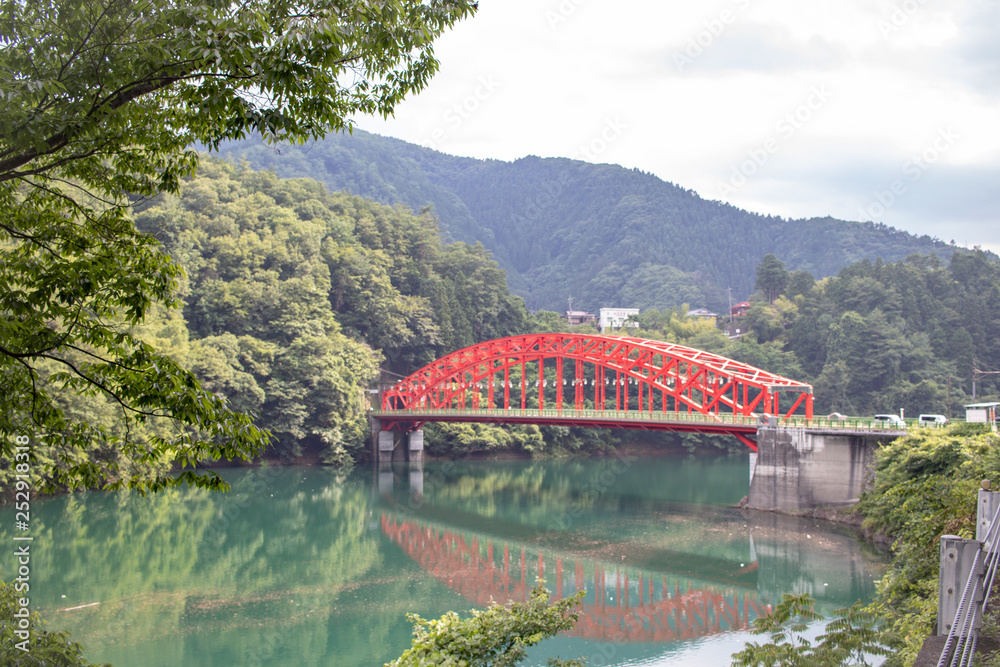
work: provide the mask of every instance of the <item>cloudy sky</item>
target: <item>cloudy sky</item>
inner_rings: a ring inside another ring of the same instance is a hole
[[[711,198],[754,211],[790,217],[832,216],[848,220],[876,220],[914,233],[1000,250],[1000,2],[980,0],[481,0],[478,14],[441,38],[436,49],[442,69],[422,93],[406,100],[390,120],[358,118],[359,128],[463,156],[512,160],[528,155],[567,157],[638,168]]]

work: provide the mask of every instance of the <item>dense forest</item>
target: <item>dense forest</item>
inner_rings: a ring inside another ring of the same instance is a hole
[[[256,142],[225,143],[221,153],[237,158],[244,156],[254,168],[273,169],[278,176],[317,178],[333,191],[343,190],[387,204],[402,203],[418,211],[431,204],[447,239],[483,244],[506,272],[511,291],[524,298],[529,309],[564,310],[571,295],[577,308],[596,311],[600,307],[669,308],[684,302],[720,311],[728,306],[728,287],[738,301],[754,291],[754,268],[767,253],[777,254],[791,270],[804,270],[819,278],[834,275],[845,266],[864,259],[898,261],[915,252],[949,258],[956,248],[940,240],[915,236],[880,224],[844,222],[828,218],[790,220],[751,213],[720,202],[704,200],[693,192],[646,173],[617,166],[564,159],[523,158],[513,162],[455,157],[401,141],[357,131],[301,146],[269,147]]]
[[[557,312],[527,312],[523,301],[508,290],[505,273],[483,245],[443,241],[436,216],[428,210],[415,213],[399,205],[391,207],[345,193],[332,193],[312,179],[286,179],[229,161],[206,158],[197,176],[184,181],[180,196],[162,194],[136,211],[137,228],[156,237],[185,272],[178,291],[182,310],[158,309],[136,333],[195,373],[208,390],[226,398],[234,408],[255,414],[285,458],[314,457],[327,464],[346,465],[369,457],[366,410],[371,389],[451,351],[483,340],[525,332],[573,330]],[[1000,326],[1000,266],[987,252],[955,253],[947,263],[936,256],[913,255],[898,263],[865,260],[842,269],[837,276],[817,281],[806,270],[787,271],[776,257],[768,256],[775,270],[754,298],[749,315],[734,324],[744,333],[734,340],[712,321],[687,315],[688,304],[677,298],[669,308],[647,308],[638,315],[634,334],[704,349],[815,384],[817,413],[934,412],[958,416],[972,396],[972,370],[1000,368],[1000,351],[991,339]],[[505,429],[485,425],[439,424],[427,427],[428,451],[441,456],[509,452],[535,456],[605,450],[634,441],[635,432],[528,426]],[[115,429],[114,408],[99,397],[63,397],[68,410]],[[654,437],[691,450],[701,447],[741,447],[724,437],[666,435]],[[977,398],[997,397],[999,374],[978,376]],[[116,452],[101,450],[88,455],[114,459]],[[155,435],[159,426],[153,421],[140,426]],[[153,469],[171,465],[166,460],[146,463]]]
[[[222,160],[207,160],[196,177],[185,183],[180,197],[162,196],[137,214],[138,227],[156,236],[185,271],[182,312],[146,326],[147,334],[189,363],[198,377],[240,409],[254,412],[286,451],[295,456],[316,450],[326,463],[343,464],[367,457],[367,435],[363,409],[380,366],[390,381],[448,352],[490,338],[532,331],[574,330],[552,310],[528,313],[522,300],[508,292],[504,273],[482,245],[443,242],[434,213],[386,206],[345,193],[331,193],[311,179],[287,179]],[[636,335],[683,344],[720,354],[816,385],[816,411],[862,415],[904,409],[911,417],[923,411],[957,415],[972,396],[973,360],[983,368],[1000,368],[1000,353],[990,337],[1000,324],[1000,267],[987,252],[973,251],[942,261],[936,256],[913,255],[897,263],[863,260],[818,283],[806,270],[787,271],[783,262],[769,254],[773,275],[760,275],[750,313],[736,324],[745,334],[733,340],[710,320],[687,316],[687,303],[641,311]],[[630,442],[634,433],[560,427],[498,428],[484,425],[440,424],[427,428],[429,451],[448,456],[506,451],[532,455],[597,451]],[[687,448],[739,446],[720,436],[666,436]],[[979,377],[977,397],[996,396],[999,374]]]
[[[239,409],[253,412],[287,450],[299,455],[303,446],[318,446],[325,463],[345,463],[363,454],[367,440],[366,402],[368,388],[376,384],[379,367],[400,373],[418,367],[450,350],[524,330],[526,315],[522,300],[509,294],[504,275],[482,247],[458,243],[443,245],[433,216],[392,208],[342,193],[329,194],[321,184],[307,179],[285,179],[221,161],[205,161],[197,176],[184,184],[181,198],[163,195],[136,215],[137,227],[156,236],[187,275],[179,293],[184,303],[182,314],[147,326],[148,335],[186,361],[210,390],[224,395]]]
[[[1000,349],[995,340],[1000,327],[1000,265],[985,252],[955,253],[947,264],[934,256],[913,255],[897,263],[863,261],[844,268],[837,276],[816,282],[805,271],[778,275],[777,299],[757,298],[745,320],[758,343],[778,346],[800,365],[804,377],[814,384],[819,409],[857,415],[904,410],[909,417],[925,412],[964,417],[963,404],[977,400],[996,399],[1000,389]]]

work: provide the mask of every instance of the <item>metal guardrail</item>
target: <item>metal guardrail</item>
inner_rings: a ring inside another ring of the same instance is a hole
[[[758,422],[756,417],[725,413],[709,416],[700,413],[649,411],[620,411],[616,410],[572,409],[509,409],[492,408],[488,409],[469,409],[373,410],[373,416],[410,417],[419,418],[431,416],[455,416],[537,418],[549,418],[591,420],[595,419],[648,422],[705,423],[743,426],[756,426]]]
[[[451,416],[513,418],[547,418],[570,419],[578,418],[582,421],[597,419],[605,420],[668,423],[695,423],[749,427],[757,427],[767,415],[751,416],[722,413],[707,415],[696,412],[598,410],[592,409],[526,409],[481,408],[460,410],[452,409],[372,410],[373,417],[413,418],[444,417]],[[808,419],[804,417],[793,416],[788,418],[776,417],[778,426],[788,428],[804,428],[877,432],[888,431],[896,432],[913,428],[935,428],[943,425],[920,424],[915,420],[908,420],[904,429],[897,425],[868,418],[852,417],[839,418],[815,417]]]
[[[938,667],[966,667],[972,663],[984,614],[987,608],[1000,561],[1000,493],[989,491],[990,481],[984,481],[977,500],[977,536],[975,540],[965,540],[949,535],[941,537],[941,561],[939,581],[939,604],[938,635],[946,634],[947,638],[938,662]],[[959,585],[962,581],[961,596],[957,596]],[[955,608],[954,615],[947,614],[951,607]]]

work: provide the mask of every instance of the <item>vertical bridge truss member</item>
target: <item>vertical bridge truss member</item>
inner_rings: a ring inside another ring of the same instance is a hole
[[[703,415],[689,427],[667,429],[731,433],[756,450],[755,446],[732,429],[721,429],[723,415],[752,418],[765,413],[785,420],[802,408],[805,419],[812,419],[812,386],[727,358],[692,348],[659,341],[596,334],[548,333],[507,337],[470,346],[447,355],[409,375],[382,395],[383,419],[392,419],[392,412],[426,413],[431,421],[448,421],[445,412],[456,417],[463,411],[496,410],[564,412],[587,410],[590,414],[608,414],[605,426],[630,426],[626,418],[617,425],[615,415],[638,416],[630,413]],[[789,394],[787,409],[779,405],[779,391]]]

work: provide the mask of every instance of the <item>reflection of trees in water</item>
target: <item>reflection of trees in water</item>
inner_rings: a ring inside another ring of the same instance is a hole
[[[159,641],[165,654],[157,656],[157,664],[183,664],[192,644],[212,634],[225,644],[229,636],[234,652],[243,653],[240,647],[260,643],[259,654],[268,652],[266,632],[248,633],[247,628],[279,628],[311,621],[326,625],[332,602],[352,583],[382,563],[377,534],[367,529],[369,490],[363,482],[281,471],[269,477],[266,494],[252,480],[263,472],[250,471],[237,478],[230,494],[216,494],[194,489],[165,491],[143,498],[128,493],[72,495],[45,501],[33,515],[36,541],[45,545],[34,553],[35,575],[32,600],[56,628],[67,628],[94,653]],[[96,602],[100,604],[80,609],[71,608]]]
[[[748,518],[753,540],[755,558],[759,561],[757,593],[768,599],[779,599],[783,593],[806,593],[816,599],[818,610],[827,615],[839,607],[847,607],[859,600],[871,601],[876,591],[875,581],[881,576],[888,564],[887,556],[867,551],[850,528],[824,524],[813,519],[789,516],[768,512],[751,512]]]
[[[751,549],[747,519],[735,508],[673,502],[659,498],[683,486],[676,479],[682,476],[686,485],[699,485],[714,489],[719,483],[731,485],[732,470],[739,472],[739,482],[746,484],[745,460],[723,457],[725,465],[708,465],[702,461],[664,461],[652,458],[626,467],[620,458],[579,461],[493,462],[470,465],[444,463],[383,466],[376,471],[382,509],[398,513],[419,515],[422,519],[454,529],[471,531],[520,542],[544,539],[547,547],[578,553],[588,551],[591,559],[606,559],[597,550],[627,543],[630,550],[681,552],[687,557],[745,561]],[[687,496],[683,487],[678,495]]]
[[[673,457],[636,460],[617,451],[604,458],[546,460],[542,461],[438,462],[425,464],[422,468],[422,502],[487,518],[502,518],[522,524],[548,529],[553,518],[571,510],[577,515],[618,515],[625,510],[647,514],[677,504],[700,507],[731,506],[747,493],[747,461],[743,456],[719,457],[710,460]]]
[[[381,529],[424,570],[478,607],[484,607],[492,601],[526,601],[536,577],[546,578],[557,599],[586,589],[580,620],[571,634],[599,641],[660,642],[690,639],[748,627],[751,621],[767,611],[751,592],[704,585],[689,579],[632,568],[608,567],[603,563],[575,558],[566,567],[562,556],[515,545],[486,537],[484,546],[479,538],[409,520],[404,520],[382,513]]]
[[[569,509],[552,495],[552,515],[539,525],[521,524],[514,509],[507,518],[490,519],[439,500],[431,487],[418,513],[425,522],[409,529],[408,540],[430,527],[435,540],[450,532],[468,560],[443,565],[436,576],[423,576],[418,566],[434,574],[413,552],[395,547],[378,522],[387,498],[372,493],[370,470],[338,479],[322,469],[277,468],[224,472],[234,488],[228,495],[194,490],[170,490],[144,498],[128,494],[86,493],[33,503],[32,603],[57,629],[67,629],[89,649],[91,659],[121,664],[201,667],[262,662],[280,653],[296,664],[380,664],[395,657],[408,645],[411,630],[404,613],[412,610],[428,617],[465,606],[479,605],[513,596],[515,583],[529,589],[541,567],[553,591],[568,596],[582,583],[589,597],[577,630],[586,637],[670,639],[743,626],[792,584],[840,607],[868,596],[872,578],[851,539],[817,531],[814,522],[765,514],[747,521],[735,510],[713,508],[707,516],[679,505],[628,498],[640,478],[629,478],[624,488],[597,498],[596,512],[570,516],[573,524],[549,537],[549,523]],[[611,461],[503,463],[478,468],[497,483],[489,493],[513,486],[523,490],[523,503],[530,503],[531,489],[566,477],[589,479]],[[747,531],[752,529],[761,569],[740,575],[740,562],[750,563]],[[616,502],[644,504],[641,512],[600,511],[602,502]],[[10,543],[13,507],[8,521],[0,521],[0,542]],[[491,561],[495,582],[501,581],[507,551],[507,591],[485,575]],[[645,462],[628,469],[652,476],[663,470]],[[460,488],[474,503],[482,492],[474,486]],[[406,517],[392,511],[389,525]],[[726,478],[727,466],[712,467]],[[576,562],[565,553],[583,554]],[[60,611],[97,602],[97,606]],[[626,552],[628,568],[618,560]]]

